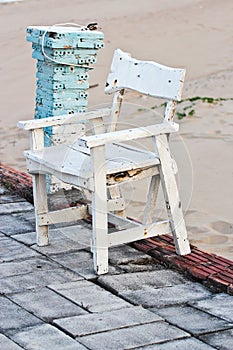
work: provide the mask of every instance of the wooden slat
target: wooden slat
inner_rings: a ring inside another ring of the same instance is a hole
[[[132,228],[108,234],[108,236],[109,246],[113,246],[143,239],[159,235],[168,233],[170,232],[170,228],[169,221],[161,221],[163,222],[154,223],[150,225],[141,225],[135,228]]]
[[[103,109],[99,109],[99,110],[81,113],[69,114],[68,115],[56,116],[40,119],[29,120],[23,121],[19,121],[17,124],[18,127],[23,129],[25,130],[29,130],[39,128],[44,128],[50,126],[60,125],[65,124],[71,124],[80,122],[86,120],[88,120],[101,117],[106,117],[110,115],[111,109],[109,108],[105,108]]]
[[[118,174],[114,174],[107,175],[107,184],[111,186],[111,185],[115,185],[124,182],[137,181],[142,180],[149,177],[149,178],[155,175],[158,175],[159,173],[159,167],[155,165],[156,166],[151,166],[147,168],[138,170],[131,170]]]
[[[164,121],[168,122],[172,122],[174,115],[177,102],[175,101],[169,101],[166,106],[165,114],[164,117]]]
[[[73,185],[77,187],[79,187],[87,189],[91,191],[95,190],[94,189],[93,181],[93,177],[88,178],[84,178],[73,173],[65,173],[57,169],[52,168],[47,165],[39,163],[39,162],[29,159],[27,159],[27,169],[29,173],[33,175],[36,174],[49,174],[53,175],[58,179],[65,183]]]
[[[70,144],[76,141],[80,137],[85,135],[85,125],[82,123],[78,124],[66,124],[55,126],[53,127],[51,135],[51,138],[53,145],[64,144],[68,143]]]
[[[92,213],[91,206],[92,205],[83,205],[81,206],[75,207],[71,207],[55,211],[50,211],[50,212],[38,215],[38,224],[39,226],[55,224],[65,222],[69,222],[83,219],[90,213]],[[124,200],[121,198],[114,200],[108,200],[107,205],[108,211],[111,211],[118,210],[123,207],[124,207]],[[117,221],[116,219],[115,222]]]
[[[116,229],[120,231],[130,228],[134,228],[140,226],[141,224],[135,221],[133,221],[125,217],[120,216],[112,213],[108,213],[108,222],[115,226]]]
[[[104,133],[106,132],[106,127],[104,123],[103,122],[103,118],[101,117],[97,117],[99,118],[95,118],[90,121],[91,127],[92,125],[93,132],[92,134],[94,135]]]
[[[81,146],[87,147],[91,147],[89,148],[95,147],[109,143],[128,141],[136,139],[145,138],[153,136],[161,135],[161,134],[177,132],[179,129],[179,125],[176,123],[169,123],[165,122],[160,124],[137,128],[123,130],[109,133],[90,136],[86,136],[82,137],[79,141]]]
[[[85,206],[66,208],[61,210],[55,211],[50,212],[45,214],[40,214],[38,218],[39,222],[39,226],[55,224],[63,222],[69,222],[83,219],[84,218],[88,215],[88,210],[86,204]]]
[[[114,132],[116,129],[118,119],[121,109],[122,102],[123,100],[124,90],[119,90],[121,91],[117,91],[114,95],[112,106],[111,114],[109,120],[107,128],[107,132]]]
[[[108,199],[107,203],[108,211],[121,211],[125,209],[125,202],[123,198],[121,196],[120,198],[120,193],[118,197],[117,194],[114,198],[113,196],[112,199]]]
[[[147,95],[164,98],[171,100],[180,100],[185,76],[185,69],[173,68],[169,67],[150,61],[140,61],[131,57],[126,53],[119,49],[115,50],[110,72],[108,76],[105,91],[107,93],[113,93],[122,89],[132,89]]]

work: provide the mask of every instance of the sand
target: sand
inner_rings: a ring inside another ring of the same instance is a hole
[[[100,85],[90,90],[89,106],[109,104],[112,98],[103,94],[104,87],[114,49],[118,47],[129,52],[136,58],[152,60],[175,67],[185,67],[187,71],[183,97],[204,96],[232,98],[233,80],[232,40],[233,24],[232,18],[233,6],[232,0],[147,0],[141,1],[127,0],[123,1],[117,0],[76,0],[27,0],[22,2],[4,4],[0,2],[0,32],[1,54],[0,62],[1,92],[0,130],[1,136],[0,158],[2,162],[21,170],[25,170],[25,162],[21,152],[28,147],[28,134],[15,128],[17,121],[32,118],[34,111],[35,85],[35,61],[31,57],[31,46],[25,39],[25,30],[28,25],[52,25],[57,23],[72,22],[80,24],[86,24],[97,21],[105,35],[105,49],[99,52],[98,61],[91,75],[90,83]],[[192,107],[195,111],[193,115],[180,120],[180,134],[172,140],[172,147],[180,170],[179,183],[190,240],[201,248],[233,259],[233,164],[232,149],[233,141],[232,100],[210,103],[199,100]],[[126,114],[123,120],[134,125],[140,124],[140,120],[145,120],[149,123],[155,118],[154,113],[161,113],[160,109],[156,110],[138,111],[144,103],[149,109],[155,102],[130,93],[126,97],[127,103],[124,109]],[[140,186],[139,192],[132,188],[127,189],[129,201],[134,204],[130,214],[140,218],[145,192],[144,186]],[[178,107],[182,113],[187,101]]]

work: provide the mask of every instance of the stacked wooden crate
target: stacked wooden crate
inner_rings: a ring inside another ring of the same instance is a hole
[[[27,29],[27,40],[32,43],[33,50],[32,57],[37,60],[37,71],[36,75],[37,79],[35,118],[44,118],[52,116],[72,114],[86,111],[88,103],[89,71],[92,69],[90,65],[96,63],[98,50],[104,47],[103,40],[104,36],[102,32],[95,30],[90,30],[86,27],[60,26],[29,26]],[[66,139],[70,137],[70,131],[61,131],[59,138],[52,128],[45,128],[45,145],[50,145],[53,143],[66,142]],[[52,191],[61,185],[50,186]]]

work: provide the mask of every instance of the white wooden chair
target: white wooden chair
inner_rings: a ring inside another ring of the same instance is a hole
[[[112,246],[126,243],[163,234],[168,232],[172,232],[177,253],[181,255],[190,254],[190,249],[177,186],[174,171],[174,164],[169,150],[168,139],[169,134],[178,131],[178,125],[173,120],[176,103],[180,98],[184,80],[185,70],[171,68],[149,61],[140,61],[132,58],[126,53],[117,48],[114,54],[110,73],[107,80],[105,92],[109,94],[114,93],[112,108],[99,109],[95,111],[36,120],[22,121],[18,123],[18,127],[31,131],[31,150],[25,152],[28,170],[33,176],[33,185],[36,220],[37,244],[41,246],[49,245],[49,225],[60,222],[66,222],[74,220],[74,213],[77,220],[84,218],[91,212],[93,231],[92,247],[94,262],[94,268],[97,274],[103,274],[108,272],[108,248]],[[164,98],[167,102],[163,123],[119,131],[115,131],[125,89],[131,89],[150,96]],[[45,174],[51,174],[66,183],[89,190],[92,194],[92,204],[52,212],[48,212]],[[118,186],[121,182],[139,180],[147,177],[151,178],[143,223],[138,223],[125,217],[125,205]],[[77,140],[73,142],[44,148],[44,136],[43,129],[48,126],[59,127],[57,126],[73,125],[73,130],[78,124]],[[162,187],[168,215],[168,220],[151,222],[160,180]],[[123,143],[130,140],[139,140],[143,138],[151,138],[154,143],[154,152],[136,148]],[[95,134],[87,136],[79,126],[91,121]],[[108,222],[114,223],[117,228],[116,232],[108,233]],[[108,122],[104,124],[106,117]],[[124,223],[128,224],[126,229]]]

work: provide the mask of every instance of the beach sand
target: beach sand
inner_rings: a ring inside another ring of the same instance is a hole
[[[21,170],[25,170],[25,161],[22,154],[24,149],[28,148],[28,134],[16,128],[16,121],[33,118],[35,93],[35,61],[31,57],[32,50],[30,43],[26,42],[26,26],[31,25],[53,25],[57,23],[71,22],[83,25],[97,21],[105,35],[105,48],[98,53],[98,61],[91,73],[90,84],[99,84],[96,88],[90,89],[89,107],[110,104],[111,97],[104,95],[104,87],[114,49],[118,47],[131,53],[134,58],[152,60],[170,66],[187,68],[183,98],[202,96],[232,98],[233,76],[232,43],[233,21],[232,22],[233,4],[232,0],[147,0],[141,1],[127,0],[123,1],[117,0],[80,0],[76,1],[66,0],[27,0],[19,3],[0,4],[0,32],[1,54],[0,65],[1,87],[0,133],[1,139],[0,158],[2,162]],[[233,259],[233,159],[232,155],[233,137],[233,100],[210,103],[199,100],[192,104],[195,113],[180,120],[180,134],[172,140],[172,149],[175,155],[180,172],[178,180],[191,242],[200,248]],[[156,102],[129,92],[126,96],[125,115],[123,121],[135,125],[140,124],[140,120],[147,120],[148,124],[162,111],[149,109]],[[145,198],[145,189],[143,184],[137,192],[133,187],[127,189],[128,199],[134,205],[129,214],[140,219]],[[181,113],[188,102],[178,105]],[[140,110],[143,103],[148,107],[147,111]]]

